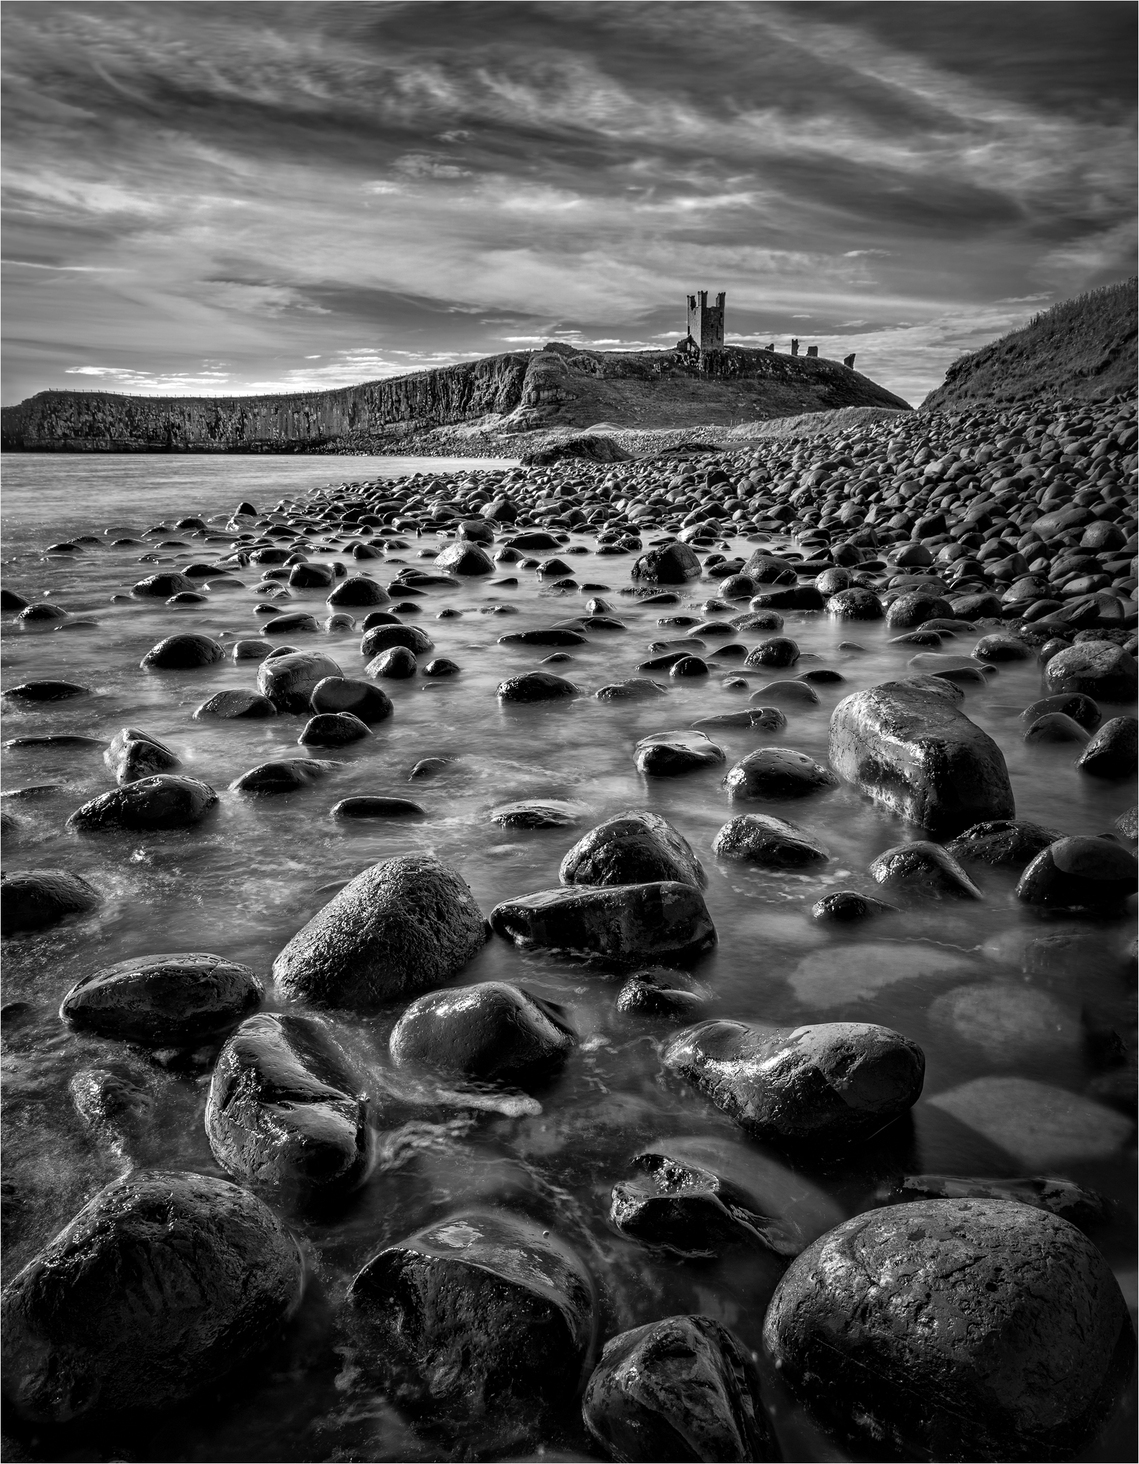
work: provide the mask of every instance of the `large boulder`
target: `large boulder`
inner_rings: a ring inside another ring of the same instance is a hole
[[[58,1015],[77,1029],[151,1046],[192,1046],[239,1022],[259,1005],[265,989],[251,968],[205,952],[182,952],[132,958],[97,970],[74,984],[64,997]]]
[[[68,826],[84,832],[118,829],[149,832],[193,826],[202,821],[219,802],[213,788],[198,780],[178,775],[159,775],[141,779],[90,800],[73,813],[67,821]]]
[[[218,1382],[269,1344],[299,1302],[305,1270],[294,1239],[262,1201],[228,1181],[192,1173],[137,1171],[107,1186],[9,1283],[2,1300],[5,1391],[15,1414],[36,1423],[61,1423],[128,1410],[167,1408]]]
[[[954,687],[932,685],[929,678],[882,683],[843,699],[833,711],[830,727],[830,762],[836,771],[877,801],[916,824],[937,833],[957,833],[979,822],[1014,818],[1015,806],[1007,768],[998,744],[959,710]]]
[[[885,1026],[859,1023],[823,1023],[791,1028],[758,1027],[735,1021],[714,1020],[681,1031],[662,1054],[665,1067],[690,1082],[747,1131],[765,1142],[827,1147],[865,1140],[910,1109],[922,1091],[925,1063],[921,1048]]]
[[[211,1077],[204,1124],[214,1157],[227,1172],[274,1203],[294,1208],[342,1198],[362,1184],[370,1168],[372,1149],[365,1082],[327,1022],[320,1017],[262,1013],[245,1020],[224,1044]]]
[[[562,883],[580,885],[625,885],[679,880],[702,889],[706,883],[706,877],[700,861],[683,835],[659,815],[646,810],[628,810],[589,830],[565,855],[558,873]]]
[[[1122,1389],[1134,1355],[1134,1335],[1124,1299],[1103,1255],[1078,1229],[1053,1214],[1009,1200],[945,1199],[897,1205],[858,1215],[822,1237],[792,1263],[770,1303],[764,1326],[764,1342],[784,1382],[822,1425],[860,1458],[1031,1461],[1070,1459],[1086,1444]]]
[[[429,993],[414,1000],[396,1023],[389,1040],[390,1054],[395,1067],[418,1067],[480,1081],[504,1080],[521,1085],[544,1078],[561,1066],[578,1039],[562,1007],[505,982],[495,981]]]
[[[671,881],[548,890],[498,904],[489,915],[492,931],[523,949],[557,949],[581,956],[601,958],[619,964],[649,961],[685,961],[694,959],[715,945],[716,932],[700,891],[693,884]]]
[[[698,578],[701,572],[700,560],[693,549],[678,541],[674,541],[649,550],[637,558],[631,569],[631,579],[661,584],[682,584],[691,579]]]
[[[578,1393],[593,1350],[596,1325],[593,1280],[573,1251],[545,1228],[522,1217],[495,1211],[469,1210],[442,1219],[374,1256],[354,1278],[347,1296],[358,1341],[357,1362],[403,1412],[483,1457],[497,1458],[520,1444],[537,1442],[548,1412],[566,1408]]]
[[[0,877],[0,934],[7,936],[45,928],[58,923],[69,915],[89,912],[102,904],[102,895],[83,877],[66,870],[39,869],[5,871]]]
[[[439,985],[460,972],[485,944],[487,928],[470,889],[454,869],[427,855],[407,855],[381,862],[358,874],[291,939],[273,963],[278,992],[287,1000],[303,1000],[324,1005],[365,1009]]]
[[[781,1458],[764,1409],[754,1363],[732,1334],[716,1320],[699,1314],[668,1317],[621,1334],[607,1342],[600,1361],[590,1378],[583,1401],[584,1422],[610,1458],[623,1461],[695,1460],[700,1461],[767,1461]]]
[[[1139,690],[1139,668],[1134,657],[1111,640],[1082,642],[1058,651],[1044,666],[1044,679],[1049,693],[1082,693],[1098,702],[1126,703],[1134,700]]]
[[[303,713],[308,710],[312,693],[321,680],[328,677],[343,677],[341,667],[330,657],[318,651],[297,651],[263,660],[258,667],[257,688],[282,712]]]

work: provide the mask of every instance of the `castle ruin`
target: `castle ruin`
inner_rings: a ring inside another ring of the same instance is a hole
[[[708,306],[708,290],[687,296],[687,337],[698,350],[723,349],[725,342],[724,323],[726,292],[719,292],[714,306]]]

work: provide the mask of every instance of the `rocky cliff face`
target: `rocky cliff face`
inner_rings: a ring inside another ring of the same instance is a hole
[[[705,354],[698,362],[678,352],[607,353],[582,351],[556,342],[537,352],[506,354],[408,376],[322,393],[236,398],[145,398],[94,392],[44,392],[2,412],[4,450],[147,452],[280,452],[340,449],[391,451],[406,437],[461,423],[482,423],[488,431],[509,435],[558,426],[582,427],[602,423],[639,427],[738,422],[846,406],[909,406],[870,380],[836,362],[730,347]]]

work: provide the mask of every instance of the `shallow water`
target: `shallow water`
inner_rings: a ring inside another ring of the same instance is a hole
[[[1124,1000],[1127,924],[1042,916],[1015,902],[1011,874],[971,868],[985,902],[932,904],[838,932],[812,924],[809,907],[829,888],[876,889],[865,868],[880,851],[920,834],[849,787],[760,807],[816,832],[832,854],[819,873],[778,873],[714,860],[710,841],[733,813],[716,768],[673,779],[642,779],[631,758],[638,738],[747,706],[749,690],[820,665],[841,671],[843,683],[819,686],[820,705],[789,709],[783,732],[717,731],[729,763],[760,745],[788,745],[826,762],[829,711],[844,695],[903,671],[917,648],[891,645],[883,623],[833,623],[823,615],[786,612],[784,630],[804,653],[793,670],[750,673],[748,691],[721,686],[734,661],[704,681],[668,681],[668,695],[646,702],[576,701],[504,708],[493,693],[503,677],[536,667],[549,650],[496,645],[498,636],[582,613],[585,599],[601,595],[626,629],[596,633],[556,670],[587,691],[634,674],[650,643],[686,633],[658,622],[678,614],[725,620],[747,607],[703,614],[717,582],[707,578],[680,591],[681,604],[649,607],[621,594],[633,557],[598,557],[583,533],[564,546],[580,591],[542,589],[530,572],[501,566],[517,587],[467,580],[460,589],[430,589],[414,619],[463,673],[452,680],[385,681],[396,712],[364,742],[333,751],[296,746],[303,719],[195,723],[190,712],[217,690],[255,685],[252,661],[181,672],[140,671],[140,657],[163,636],[190,629],[228,640],[259,634],[250,569],[237,574],[249,587],[196,607],[109,600],[148,573],[226,551],[183,532],[184,550],[89,547],[80,555],[44,556],[48,543],[113,524],[139,532],[187,514],[226,516],[247,497],[261,510],[327,483],[461,467],[446,460],[6,456],[4,582],[30,599],[44,597],[95,624],[39,633],[3,624],[5,684],[54,676],[91,686],[94,697],[7,712],[4,737],[73,732],[107,741],[125,725],[155,734],[222,797],[219,810],[195,830],[155,835],[77,835],[63,826],[71,811],[113,785],[98,747],[8,751],[5,807],[21,821],[6,850],[6,868],[71,867],[107,896],[96,914],[5,943],[10,1086],[7,1132],[12,1211],[10,1269],[22,1264],[97,1188],[133,1162],[217,1172],[202,1129],[206,1078],[164,1072],[112,1043],[65,1032],[54,1013],[66,989],[92,969],[151,952],[206,949],[268,973],[276,952],[345,879],[391,855],[430,851],[460,870],[485,913],[501,900],[557,885],[560,859],[585,830],[627,807],[651,808],[677,825],[703,859],[719,945],[693,972],[715,994],[708,1015],[783,1024],[840,1020],[882,1022],[922,1044],[927,1060],[925,1092],[912,1117],[851,1161],[803,1174],[801,1202],[824,1228],[864,1207],[884,1173],[1063,1174],[1119,1202],[1118,1220],[1095,1237],[1134,1298],[1134,1152],[1128,1120],[1085,1091],[1101,1070],[1087,1046],[1080,1012]],[[380,1097],[383,1162],[345,1214],[301,1228],[313,1247],[315,1278],[287,1348],[212,1411],[173,1419],[116,1457],[187,1459],[434,1458],[379,1397],[362,1396],[335,1344],[330,1310],[359,1266],[380,1247],[461,1205],[507,1200],[554,1222],[593,1265],[603,1292],[605,1334],[684,1310],[716,1316],[756,1349],[765,1304],[780,1274],[773,1262],[662,1263],[608,1227],[608,1192],[647,1140],[702,1135],[745,1180],[760,1150],[695,1092],[663,1075],[657,1053],[671,1025],[616,1014],[618,980],[546,954],[525,955],[494,938],[455,981],[512,980],[569,1008],[582,1045],[537,1101],[478,1112],[426,1098],[409,1117],[404,1095]],[[1019,712],[1043,691],[1036,662],[1004,664],[962,704],[1005,752],[1020,816],[1076,834],[1103,832],[1135,798],[1135,786],[1079,776],[1071,747],[1024,745]],[[78,1068],[109,1065],[140,1076],[153,1100],[146,1128],[125,1158],[94,1145],[75,1116],[66,1085]],[[334,772],[297,794],[257,800],[222,790],[243,771],[270,758],[309,755],[335,760]],[[570,801],[582,816],[578,829],[505,831],[487,817],[498,804],[533,796]],[[358,793],[409,796],[427,808],[423,821],[333,822],[331,805]],[[786,1459],[842,1459],[767,1379]],[[389,1093],[382,1057],[399,1007],[345,1028],[380,1095]],[[1022,952],[1036,936],[1078,934],[1078,955],[1054,973],[1026,973]],[[282,638],[328,652],[350,677],[363,674],[358,631]],[[353,566],[385,582],[440,541],[410,536],[386,558]],[[1121,1414],[1083,1459],[1120,1459],[1128,1421]],[[278,608],[323,611],[324,590],[295,590]],[[413,764],[433,755],[453,759],[434,778],[408,783]],[[55,1457],[101,1458],[100,1443],[71,1438]],[[975,639],[964,635],[942,648],[967,654]],[[748,554],[755,544],[739,539],[723,552]],[[748,647],[772,632],[745,632]],[[445,603],[462,616],[436,619]]]

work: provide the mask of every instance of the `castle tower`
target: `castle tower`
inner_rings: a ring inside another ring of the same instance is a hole
[[[714,306],[708,306],[708,291],[701,291],[694,295],[690,294],[687,298],[688,311],[687,316],[688,335],[700,350],[724,348],[724,338],[725,292],[719,292]]]

